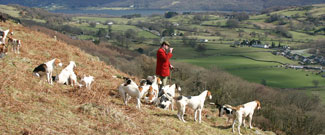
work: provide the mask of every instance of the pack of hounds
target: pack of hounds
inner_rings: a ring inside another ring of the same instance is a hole
[[[91,84],[94,80],[94,77],[90,75],[88,76],[84,75],[82,79],[80,84],[77,80],[77,77],[78,79],[77,73],[75,70],[76,65],[74,61],[70,61],[69,65],[62,70],[58,76],[53,76],[52,74],[55,66],[62,66],[61,60],[56,58],[53,59],[47,62],[43,63],[38,66],[33,70],[33,74],[38,77],[41,77],[46,76],[46,79],[48,83],[53,85],[53,81],[54,81],[60,84],[63,84],[81,87],[85,87],[89,89],[91,89]],[[0,58],[4,57],[8,52],[8,49],[11,45],[12,51],[16,54],[20,54],[20,48],[22,44],[21,40],[13,38],[14,33],[12,29],[9,29],[5,30],[0,30]]]
[[[20,52],[19,50],[22,45],[21,42],[21,40],[13,38],[13,33],[12,29],[2,30],[0,28],[0,58],[1,58],[8,53],[8,49],[11,44],[12,48],[12,51],[17,54],[21,53]],[[8,40],[5,39],[9,38],[8,39]]]
[[[179,85],[175,84],[170,85],[166,85],[161,88],[161,92],[159,92],[159,87],[162,83],[159,77],[152,75],[154,76],[149,76],[145,79],[140,80],[139,85],[131,79],[127,77],[113,76],[115,78],[119,78],[125,81],[119,85],[118,90],[121,97],[125,105],[127,105],[129,100],[133,97],[136,101],[136,108],[141,109],[141,99],[144,99],[144,102],[155,105],[160,108],[165,109],[171,108],[171,110],[174,110],[173,104],[175,103],[178,110],[177,115],[178,118],[185,123],[184,117],[186,106],[194,110],[194,120],[201,123],[202,111],[204,107],[205,98],[212,99],[212,95],[210,91],[206,90],[195,96],[186,96],[180,95],[181,89]],[[255,110],[258,110],[262,107],[259,101],[255,100],[244,104],[243,105],[233,106],[225,104],[226,105],[222,105],[216,104],[219,111],[219,117],[225,116],[228,117],[228,123],[231,118],[233,121],[232,128],[235,133],[235,125],[237,122],[237,130],[240,135],[240,127],[242,123],[245,126],[245,118],[248,117],[249,119],[249,127],[252,128],[252,121],[253,115]]]
[[[34,75],[41,78],[44,76],[49,84],[53,85],[53,81],[58,83],[59,84],[63,84],[67,85],[76,86],[80,88],[83,87],[85,87],[90,90],[91,89],[91,85],[94,80],[94,77],[89,75],[89,76],[84,75],[82,79],[80,84],[77,80],[78,72],[75,70],[76,64],[74,61],[70,61],[68,65],[56,76],[53,76],[53,71],[55,66],[62,66],[61,60],[57,58],[55,58],[47,62],[41,64],[36,67],[33,71],[33,75]]]
[[[171,110],[174,110],[174,105],[175,103],[178,110],[177,115],[178,118],[185,123],[184,117],[186,106],[194,110],[194,120],[201,123],[202,112],[206,98],[212,99],[212,95],[210,91],[206,90],[195,96],[186,96],[180,95],[181,89],[179,85],[175,84],[170,85],[166,85],[161,88],[161,92],[159,92],[159,88],[162,83],[159,77],[153,75],[141,80],[138,84],[128,77],[114,76],[112,77],[122,79],[125,81],[119,85],[118,90],[119,94],[122,98],[125,105],[127,105],[129,100],[133,97],[136,101],[136,108],[141,109],[141,99],[143,99],[145,103],[154,105],[163,109],[171,108]],[[53,86],[53,82],[58,82],[56,83],[80,87],[85,87],[90,90],[92,82],[94,81],[94,77],[89,75],[89,76],[84,75],[79,84],[77,80],[78,74],[75,69],[76,65],[75,61],[70,61],[69,65],[66,66],[57,76],[53,76],[53,71],[56,66],[62,66],[61,59],[55,58],[51,60],[41,64],[36,67],[33,71],[33,75],[40,77],[46,77],[47,82]],[[225,104],[226,105],[222,105],[216,104],[219,111],[219,117],[225,116],[228,117],[228,123],[230,119],[233,121],[232,128],[233,132],[235,132],[235,125],[237,122],[237,129],[239,134],[241,134],[240,129],[241,124],[245,125],[245,118],[248,117],[249,119],[249,127],[252,128],[252,121],[253,115],[255,110],[258,110],[262,107],[259,101],[255,100],[244,104],[243,105],[233,106]],[[11,45],[13,53],[20,54],[19,49],[22,45],[21,40],[15,39],[7,35],[13,35],[13,31],[10,29],[4,31],[0,30],[0,58],[8,52],[9,45]],[[8,41],[6,44],[6,39],[8,36]]]

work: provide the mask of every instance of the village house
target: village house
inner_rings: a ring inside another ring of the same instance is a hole
[[[305,66],[301,66],[289,65],[289,68],[298,69],[303,69],[304,67]]]
[[[173,23],[173,26],[179,26],[179,24],[177,23]]]
[[[252,47],[259,48],[263,48],[268,49],[269,47],[269,45],[255,44],[253,45],[252,46]]]
[[[203,43],[207,43],[208,41],[208,39],[199,39],[199,42]]]
[[[107,25],[113,25],[115,23],[111,22],[108,22]]]

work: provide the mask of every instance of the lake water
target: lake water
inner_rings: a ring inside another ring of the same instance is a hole
[[[58,10],[53,10],[49,12],[59,13],[74,14],[104,14],[114,16],[130,15],[133,14],[140,14],[143,16],[148,16],[154,14],[163,14],[169,10],[151,9],[139,9],[121,10],[108,10],[110,9],[104,10],[90,10],[72,9],[62,9]],[[205,11],[177,11],[178,13],[189,12],[207,12]]]

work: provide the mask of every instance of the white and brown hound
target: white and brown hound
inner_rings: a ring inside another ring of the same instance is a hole
[[[11,45],[12,45],[12,49],[14,52],[19,54],[20,53],[19,50],[22,45],[21,42],[21,40],[15,39],[11,37],[8,37],[8,44]]]
[[[228,118],[227,121],[227,125],[231,119],[233,122],[235,118],[235,110],[233,110],[233,106],[227,104],[223,105],[221,105],[217,104],[216,107],[218,108],[219,112],[219,117],[222,117],[224,115]]]
[[[140,109],[141,105],[141,100],[140,102],[141,94],[141,90],[142,90],[141,86],[139,87],[134,81],[129,78],[125,77],[122,77],[122,80],[123,78],[125,82],[120,85],[118,89],[119,90],[119,94],[120,94],[123,100],[125,105],[127,105],[129,99],[132,97],[136,99],[136,108]],[[113,76],[115,78],[119,78],[121,77]]]
[[[174,84],[170,86],[168,85],[164,86],[162,89],[163,93],[164,93],[159,99],[159,105],[158,105],[159,107],[164,109],[168,109],[171,104],[171,109],[173,112],[174,108],[174,103],[175,101],[173,97],[175,97],[176,93],[176,89],[179,93],[181,91],[181,87],[178,86],[180,85]]]
[[[235,112],[235,120],[233,121],[232,128],[233,132],[235,132],[235,131],[234,127],[236,122],[238,122],[238,127],[237,125],[238,133],[241,135],[240,131],[240,127],[243,122],[245,128],[245,119],[248,115],[249,119],[249,126],[251,129],[253,128],[251,124],[252,122],[253,115],[255,110],[259,110],[261,107],[261,105],[259,101],[255,100],[256,101],[252,101],[245,104],[230,108],[233,109]]]
[[[6,44],[0,44],[0,58],[2,58],[6,53],[7,55],[8,49],[5,45]]]
[[[78,83],[77,78],[78,74],[74,69],[73,72],[72,71],[68,78],[68,84],[67,85],[71,84],[69,85],[73,86],[78,86],[80,88],[82,85]]]
[[[57,77],[56,79],[58,83],[63,84],[67,84],[68,86],[69,82],[69,80],[70,80],[72,87],[73,85],[73,84],[77,82],[76,78],[77,79],[76,75],[74,71],[74,69],[76,66],[75,62],[74,61],[70,61],[69,65],[63,69]]]
[[[152,80],[149,80],[152,82],[150,86],[147,94],[145,98],[145,101],[148,103],[153,103],[157,104],[158,102],[159,86],[160,84],[161,86],[162,82],[160,78],[154,75],[155,76],[149,76],[152,77]]]
[[[176,103],[178,109],[178,113],[177,115],[180,120],[184,122],[187,122],[184,119],[185,109],[186,111],[186,106],[188,106],[194,110],[195,110],[195,116],[194,118],[196,122],[197,120],[197,113],[199,113],[199,123],[201,123],[201,113],[204,107],[204,103],[207,96],[210,99],[212,99],[212,96],[210,91],[206,90],[199,95],[197,96],[186,96],[188,97],[183,96],[175,97]]]
[[[33,74],[37,76],[37,77],[41,77],[42,76],[46,73],[48,83],[50,84],[54,84],[53,83],[52,75],[54,68],[55,65],[62,66],[61,60],[56,58],[54,59],[53,59],[45,63],[41,64],[38,66],[33,70]]]
[[[12,29],[7,29],[9,30],[1,31],[0,30],[1,35],[0,36],[1,39],[0,44],[2,43],[3,44],[7,44],[5,43],[6,39],[6,36],[7,38],[8,34],[13,35],[13,33]]]

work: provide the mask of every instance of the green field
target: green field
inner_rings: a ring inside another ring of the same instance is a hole
[[[189,63],[204,67],[209,68],[215,67],[223,69],[234,75],[238,76],[246,80],[253,82],[260,83],[263,79],[266,80],[268,86],[283,88],[295,88],[312,87],[313,85],[311,81],[316,80],[320,82],[320,86],[325,86],[325,79],[319,76],[315,75],[311,72],[309,72],[302,70],[297,70],[273,67],[279,65],[279,64],[267,62],[260,62],[241,57],[233,56],[215,56],[213,57],[204,58],[190,59],[177,59],[176,61]]]
[[[10,6],[4,5],[0,5],[0,12],[8,14],[14,17],[20,17],[19,12],[16,8]]]
[[[179,62],[184,62],[189,63],[207,68],[211,68],[216,67],[223,70],[227,71],[232,74],[240,77],[246,80],[253,82],[260,83],[264,78],[268,86],[283,88],[297,88],[314,87],[312,81],[315,80],[319,81],[319,86],[325,86],[325,79],[311,71],[297,70],[276,67],[282,65],[275,62],[262,62],[265,61],[275,61],[283,63],[293,64],[297,64],[297,61],[292,61],[288,59],[281,56],[276,56],[270,53],[271,49],[266,49],[247,47],[232,48],[228,45],[212,44],[208,44],[209,49],[204,54],[207,56],[200,56],[200,53],[196,52],[193,48],[187,47],[174,46],[175,49],[173,59]],[[262,60],[264,61],[257,61]]]

